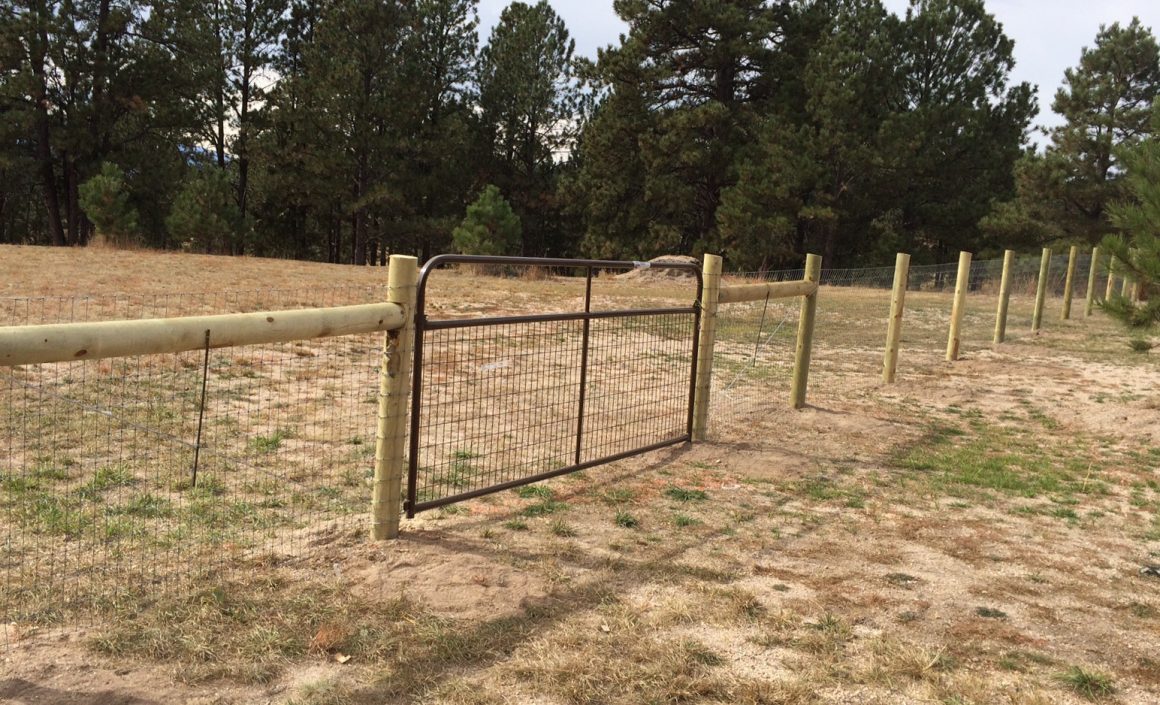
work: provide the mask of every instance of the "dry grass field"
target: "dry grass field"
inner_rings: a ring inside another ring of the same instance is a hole
[[[807,409],[787,409],[796,303],[749,304],[723,308],[710,442],[674,448],[426,513],[405,523],[399,541],[370,543],[357,504],[366,452],[334,444],[351,435],[296,432],[279,441],[318,468],[342,479],[342,465],[358,471],[337,496],[351,507],[331,514],[306,512],[280,549],[238,555],[243,565],[176,591],[126,590],[70,621],[67,615],[8,624],[0,648],[0,702],[29,704],[278,703],[633,704],[639,703],[1041,705],[1095,702],[1145,705],[1160,701],[1160,578],[1140,570],[1160,563],[1160,374],[1155,353],[1132,353],[1124,333],[1101,315],[1062,322],[1053,301],[1039,336],[1029,334],[1030,300],[1014,298],[1007,344],[991,346],[994,296],[972,296],[965,318],[962,361],[944,363],[949,294],[908,293],[897,384],[879,382],[889,291],[822,287]],[[313,264],[131,252],[0,247],[0,297],[45,297],[114,291],[134,294],[268,289],[378,292],[386,271]],[[583,284],[553,279],[481,277],[449,271],[433,282],[433,305],[451,315],[575,309]],[[688,282],[600,279],[599,306],[641,305],[688,295]],[[321,371],[295,379],[264,370],[258,369],[282,393],[308,397],[309,414],[349,414],[340,391],[374,379],[354,375],[321,401],[308,395]],[[241,408],[231,412],[259,466],[279,422],[241,418]],[[245,520],[247,516],[221,511],[209,524]],[[214,506],[209,496],[189,498],[190,506]],[[353,359],[318,349],[327,361]],[[255,296],[247,305],[286,298]]]

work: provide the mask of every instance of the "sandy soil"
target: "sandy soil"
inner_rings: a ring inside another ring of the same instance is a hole
[[[528,502],[510,492],[469,502],[457,513],[430,512],[406,524],[401,540],[369,544],[357,530],[320,527],[278,567],[291,579],[332,579],[358,598],[375,602],[405,597],[466,634],[514,620],[520,627],[509,643],[448,666],[409,698],[377,697],[374,685],[401,663],[346,661],[322,628],[305,627],[321,648],[288,662],[275,681],[259,685],[235,681],[186,682],[181,662],[100,655],[91,645],[110,625],[63,629],[8,624],[0,648],[0,703],[79,704],[355,702],[597,702],[548,685],[585,671],[585,658],[617,670],[618,635],[646,634],[664,644],[697,643],[713,649],[713,674],[738,680],[812,684],[759,702],[890,703],[1085,703],[1058,675],[1072,665],[1109,673],[1116,691],[1102,699],[1127,705],[1160,703],[1160,578],[1140,574],[1141,567],[1159,563],[1160,521],[1160,373],[1155,352],[1131,357],[1117,328],[1099,318],[1050,328],[1037,337],[1017,333],[1001,347],[970,340],[962,361],[948,365],[934,349],[905,349],[898,384],[882,386],[877,341],[819,329],[809,408],[786,409],[786,341],[766,353],[780,360],[777,374],[748,380],[718,400],[711,442],[666,450],[546,483],[567,509],[511,529]],[[381,281],[382,271],[293,263],[120,252],[0,248],[3,295],[54,294],[109,288],[239,286]],[[1015,464],[1076,468],[1069,490],[1026,495],[941,482],[939,472],[921,469],[924,447],[1001,455],[1007,441],[1022,449]],[[674,486],[698,488],[708,495],[703,503],[682,504],[665,495]],[[623,510],[641,521],[632,531],[611,520]],[[612,654],[575,646],[608,639]],[[722,702],[719,695],[687,697],[687,702]],[[556,661],[571,648],[579,655],[575,662]],[[566,519],[568,534],[548,522]]]

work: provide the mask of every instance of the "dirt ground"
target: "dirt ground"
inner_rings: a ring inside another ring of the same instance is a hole
[[[896,385],[879,380],[889,292],[823,288],[807,409],[787,409],[794,308],[776,309],[769,321],[784,321],[757,366],[715,399],[711,441],[661,451],[425,514],[404,524],[400,540],[375,544],[347,525],[310,527],[304,545],[208,590],[155,604],[115,606],[85,627],[7,624],[0,640],[0,702],[25,705],[187,703],[825,703],[1060,704],[1096,701],[1130,705],[1160,702],[1160,577],[1146,570],[1160,564],[1160,375],[1155,352],[1131,353],[1124,333],[1101,316],[1051,323],[1036,337],[1013,324],[1007,344],[990,345],[989,300],[970,312],[961,361],[942,360],[949,297],[916,296],[904,322],[903,353]],[[41,295],[179,285],[192,291],[283,282],[381,284],[383,270],[176,255],[2,247],[0,253],[2,296]],[[543,306],[535,281],[448,277],[448,302],[468,291],[484,310]],[[648,298],[638,281],[611,282],[608,297]]]

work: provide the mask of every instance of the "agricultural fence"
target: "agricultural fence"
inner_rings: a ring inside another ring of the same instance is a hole
[[[971,345],[989,345],[996,301],[1008,296],[1007,329],[1029,332],[1044,299],[1057,302],[1070,289],[1082,317],[1090,289],[1097,299],[1118,286],[1090,255],[1047,267],[1039,257],[909,267],[825,270],[815,256],[800,270],[722,274],[720,258],[708,256],[703,267],[684,268],[684,278],[633,279],[643,266],[618,277],[593,276],[608,263],[548,263],[477,264],[484,273],[518,277],[520,293],[492,302],[478,296],[478,279],[451,272],[416,309],[417,275],[412,258],[393,258],[388,286],[141,296],[35,297],[0,299],[0,553],[0,624],[74,621],[108,607],[218,581],[232,571],[307,561],[312,545],[346,535],[394,536],[402,513],[441,505],[444,498],[482,493],[707,434],[768,404],[774,392],[799,407],[805,403],[814,326],[823,342],[838,338],[867,374],[882,369],[890,350],[939,350],[956,321]],[[410,393],[411,332],[420,332],[416,394]],[[909,300],[903,331],[886,338],[888,321],[901,321],[900,292]],[[881,291],[883,295],[842,298],[844,289]]]

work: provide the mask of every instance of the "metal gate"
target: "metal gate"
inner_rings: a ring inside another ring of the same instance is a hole
[[[406,511],[409,518],[418,512],[633,456],[691,439],[700,319],[701,273],[698,264],[442,255],[430,259],[420,272],[415,317],[415,345]],[[583,311],[501,316],[435,317],[427,310],[427,284],[432,271],[449,264],[467,264],[497,268],[519,266],[546,267],[584,273]],[[633,270],[645,267],[688,271],[696,283],[683,306],[594,310],[593,279],[599,271]]]

